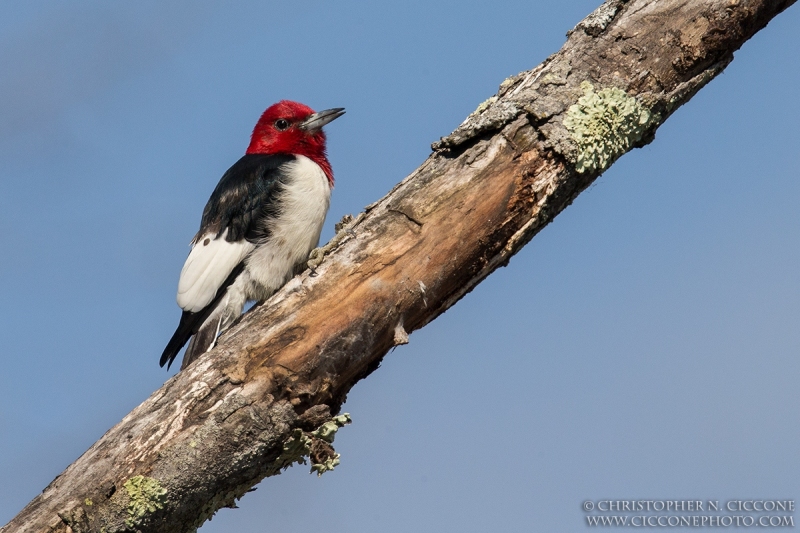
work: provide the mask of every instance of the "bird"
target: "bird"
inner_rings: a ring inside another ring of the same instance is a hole
[[[168,369],[184,345],[189,342],[181,366],[182,370],[214,346],[219,333],[240,316],[247,301],[264,301],[303,269],[310,253],[317,245],[329,206],[334,177],[326,149],[326,135],[321,128],[345,113],[344,108],[333,108],[318,112],[299,102],[283,100],[268,107],[255,125],[246,153],[224,173],[204,208],[199,230],[191,241],[191,249],[182,269],[178,283],[177,302],[182,310],[179,324],[160,358],[160,366]]]

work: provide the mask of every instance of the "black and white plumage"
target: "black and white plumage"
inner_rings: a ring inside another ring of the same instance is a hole
[[[320,128],[343,113],[342,108],[315,113],[301,104],[283,101],[267,109],[255,129],[248,152],[225,173],[205,206],[199,230],[192,241],[192,248],[181,272],[176,300],[183,311],[179,325],[161,356],[160,364],[169,366],[191,337],[181,368],[185,367],[213,346],[217,335],[239,317],[247,301],[260,301],[269,297],[304,267],[310,251],[317,246],[329,204],[333,178],[325,153],[325,137]]]

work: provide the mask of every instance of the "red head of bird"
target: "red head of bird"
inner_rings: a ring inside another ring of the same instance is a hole
[[[332,186],[334,181],[331,166],[326,157],[326,139],[322,127],[343,114],[343,108],[334,108],[316,113],[309,106],[296,102],[283,100],[267,108],[261,116],[253,131],[250,144],[247,149],[246,154],[275,154],[282,153],[306,156],[322,168]]]

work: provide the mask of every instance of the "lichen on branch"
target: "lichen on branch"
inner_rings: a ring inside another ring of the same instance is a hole
[[[283,451],[275,463],[279,469],[285,469],[295,463],[306,464],[306,456],[311,460],[311,473],[316,472],[320,477],[324,472],[334,470],[340,463],[340,456],[331,446],[339,429],[353,422],[348,412],[333,418],[312,432],[306,432],[296,428],[283,447]]]
[[[137,475],[127,480],[124,485],[130,499],[127,509],[128,513],[128,517],[125,522],[128,527],[133,528],[146,516],[153,513],[159,509],[162,509],[166,500],[167,490],[161,486],[158,480],[148,477]]]
[[[650,129],[660,121],[660,116],[620,89],[613,87],[604,88],[596,92],[591,82],[585,81],[580,84],[584,94],[568,109],[563,123],[579,149],[575,165],[579,173],[598,171],[602,172],[620,156],[628,151],[645,136]]]

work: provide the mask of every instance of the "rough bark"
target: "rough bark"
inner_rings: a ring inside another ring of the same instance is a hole
[[[336,236],[323,261],[315,260],[316,272],[306,271],[224,334],[215,350],[178,374],[122,420],[46,488],[1,531],[116,532],[182,532],[194,530],[222,506],[228,506],[264,477],[273,475],[305,455],[318,465],[333,465],[332,433],[347,421],[334,418],[351,387],[375,369],[390,348],[407,342],[407,334],[435,319],[513,255],[623,153],[652,141],[658,125],[733,61],[733,52],[795,0],[609,0],[572,30],[563,49],[535,68],[503,81],[497,94],[479,106],[455,132],[434,144],[432,155],[415,171]]]

